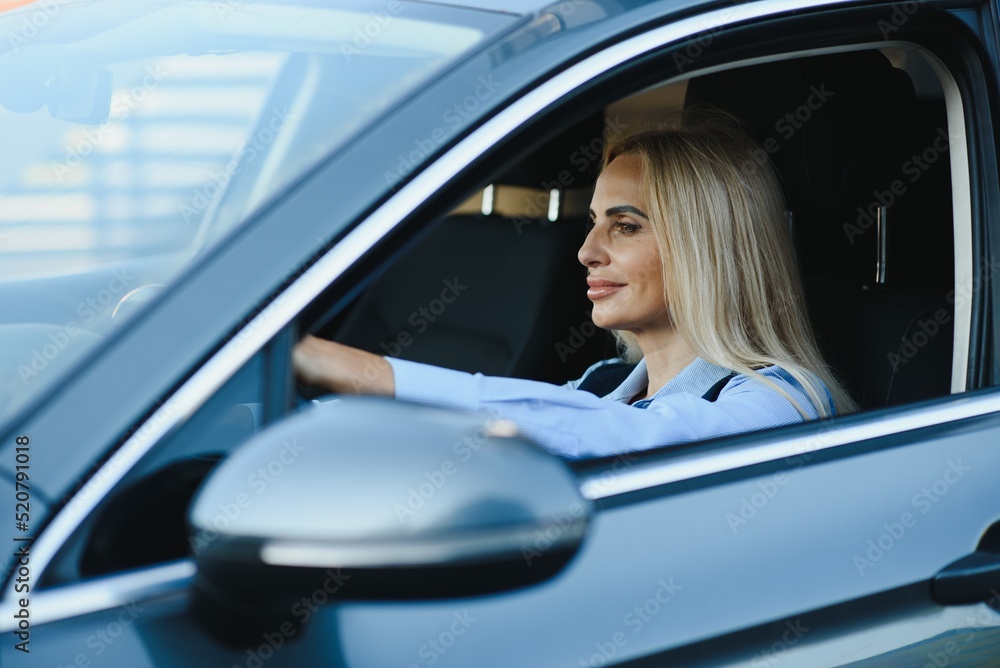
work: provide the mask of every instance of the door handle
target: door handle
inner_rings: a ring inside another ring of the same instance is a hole
[[[966,556],[947,566],[934,577],[931,583],[931,595],[936,602],[945,605],[954,605],[969,604],[985,601],[994,595],[1000,601],[1000,553],[980,550]]]

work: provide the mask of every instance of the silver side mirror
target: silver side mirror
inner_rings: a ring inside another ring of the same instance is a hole
[[[391,400],[351,398],[305,410],[265,430],[240,447],[210,475],[193,501],[190,520],[198,570],[195,582],[195,608],[202,620],[224,635],[277,622],[293,602],[336,575],[338,596],[347,599],[413,599],[477,595],[536,584],[559,572],[579,549],[591,516],[591,505],[581,497],[575,478],[563,461],[517,436],[511,423]]]

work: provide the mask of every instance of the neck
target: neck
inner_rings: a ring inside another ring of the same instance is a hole
[[[689,344],[672,329],[661,332],[657,332],[655,336],[636,332],[636,336],[646,362],[648,381],[646,398],[650,397],[656,392],[663,387],[683,369],[696,359],[697,354]]]

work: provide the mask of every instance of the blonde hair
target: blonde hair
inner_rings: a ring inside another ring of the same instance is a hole
[[[824,386],[828,388],[838,415],[856,410],[856,405],[830,371],[820,353],[806,313],[804,295],[786,219],[782,189],[767,155],[728,117],[716,117],[683,126],[637,133],[607,145],[604,157],[605,167],[620,155],[633,154],[641,158],[641,187],[648,206],[651,225],[660,249],[666,303],[675,328],[702,359],[756,379],[787,397],[805,418],[809,415],[780,387],[757,370],[775,364],[787,371],[801,386],[821,418],[832,415]],[[627,331],[614,332],[627,360],[636,361],[643,355],[634,336]]]

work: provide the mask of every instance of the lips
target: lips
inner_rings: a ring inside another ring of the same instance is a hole
[[[603,279],[588,276],[587,281],[589,288],[586,295],[592,300],[601,299],[611,295],[625,287],[627,284],[620,283]]]

